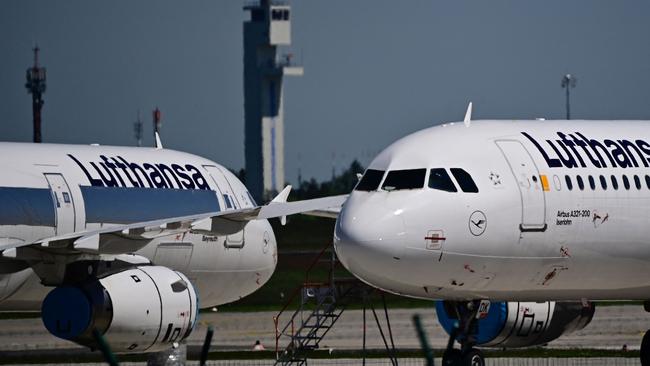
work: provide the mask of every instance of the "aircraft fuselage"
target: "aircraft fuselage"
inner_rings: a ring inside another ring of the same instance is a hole
[[[215,162],[189,154],[166,149],[44,144],[0,143],[0,200],[2,207],[0,214],[0,245],[18,242],[31,242],[68,233],[180,216],[254,207],[255,203],[242,183],[229,171]],[[231,235],[213,236],[188,232],[152,239],[135,246],[133,252],[149,259],[153,262],[185,273],[198,290],[202,307],[214,306],[236,300],[258,289],[271,277],[277,261],[277,246],[272,230],[267,220],[252,220],[240,231]],[[38,277],[19,260],[6,256],[0,258],[0,310],[26,310],[39,309],[43,296],[52,288],[41,285]],[[122,242],[118,239],[115,245],[133,245],[127,239]]]
[[[509,301],[533,301],[597,299],[650,299],[650,166],[650,121],[472,121],[468,128],[462,123],[441,125],[417,132],[393,143],[373,160],[360,183],[344,205],[336,225],[335,248],[343,264],[365,282],[391,292],[414,297],[436,299],[485,299]]]

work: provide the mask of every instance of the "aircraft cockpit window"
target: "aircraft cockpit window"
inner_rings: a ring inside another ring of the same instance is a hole
[[[361,191],[374,191],[378,189],[382,178],[384,174],[384,171],[377,170],[371,169],[367,169],[363,176],[357,185],[354,190]]]
[[[233,207],[228,195],[226,194],[224,194],[222,195],[225,203],[228,209],[229,208],[233,208]]]
[[[256,202],[252,196],[249,191],[246,191],[246,193],[250,201],[253,206],[257,207],[257,203]]]
[[[423,188],[425,183],[426,169],[410,169],[408,170],[399,170],[389,171],[383,184],[381,189],[388,191],[399,190],[418,189]]]
[[[470,193],[478,193],[478,188],[469,173],[464,170],[460,168],[451,168],[450,170],[463,192]]]
[[[429,187],[434,189],[441,190],[449,192],[457,192],[457,189],[451,179],[446,170],[442,168],[435,168],[430,170],[430,174],[428,184]]]

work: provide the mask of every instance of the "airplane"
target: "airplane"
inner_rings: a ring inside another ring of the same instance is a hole
[[[158,136],[155,148],[18,143],[0,143],[0,311],[40,310],[45,328],[53,335],[94,349],[98,348],[98,332],[116,353],[160,352],[187,338],[196,324],[199,308],[208,308],[237,300],[257,290],[271,277],[277,262],[277,242],[267,218],[279,217],[284,224],[286,215],[340,205],[343,197],[286,202],[291,186],[287,187],[267,205],[257,205],[241,181],[221,165],[198,156],[163,148]]]
[[[543,345],[564,334],[584,328],[594,316],[594,300],[639,300],[650,311],[650,265],[650,121],[526,120],[471,120],[471,103],[464,121],[439,125],[415,132],[394,142],[375,157],[344,204],[337,218],[334,236],[335,251],[342,264],[363,282],[388,292],[414,298],[436,300],[437,317],[451,338],[442,358],[445,365],[484,365],[484,356],[476,346],[507,348]],[[650,334],[648,330],[641,343],[641,363],[650,366]]]

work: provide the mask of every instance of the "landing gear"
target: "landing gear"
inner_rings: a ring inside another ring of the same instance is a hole
[[[445,352],[443,354],[442,364],[445,366],[485,366],[485,361],[484,356],[480,350],[473,348],[476,343],[475,335],[475,328],[477,324],[477,316],[481,302],[479,301],[472,301],[468,302],[444,302],[449,314],[455,314],[458,321],[457,327],[452,330]],[[457,339],[461,345],[461,349],[454,349],[454,343]]]
[[[463,366],[467,365],[468,366],[485,366],[485,360],[483,355],[481,351],[477,349],[470,349],[462,358],[461,363]]]
[[[641,365],[644,366],[650,366],[650,330],[648,330],[645,334],[642,340],[640,350],[640,355]]]
[[[650,366],[650,329],[644,335],[641,343],[640,352],[640,360],[642,366]],[[650,300],[643,301],[644,310],[647,312],[650,312]]]

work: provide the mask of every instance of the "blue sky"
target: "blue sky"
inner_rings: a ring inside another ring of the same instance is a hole
[[[288,182],[296,182],[299,166],[304,177],[329,178],[333,167],[339,171],[357,157],[366,165],[377,152],[403,135],[439,123],[462,119],[468,101],[474,101],[474,118],[563,118],[565,97],[559,83],[563,74],[570,72],[578,77],[578,85],[572,92],[572,117],[592,119],[650,119],[650,50],[648,46],[650,3],[641,1],[558,0],[538,1],[393,1],[293,0],[293,51],[306,68],[303,78],[286,78],[285,103],[286,174]],[[49,74],[43,114],[44,142],[135,145],[132,123],[139,109],[145,122],[145,144],[151,144],[151,110],[158,106],[163,112],[162,138],[165,146],[202,155],[236,169],[243,167],[243,104],[242,23],[247,17],[240,1],[83,1],[7,0],[0,2],[0,132],[4,141],[31,141],[31,100],[24,87],[25,70],[32,62],[31,46],[37,41],[42,50],[41,59]]]

